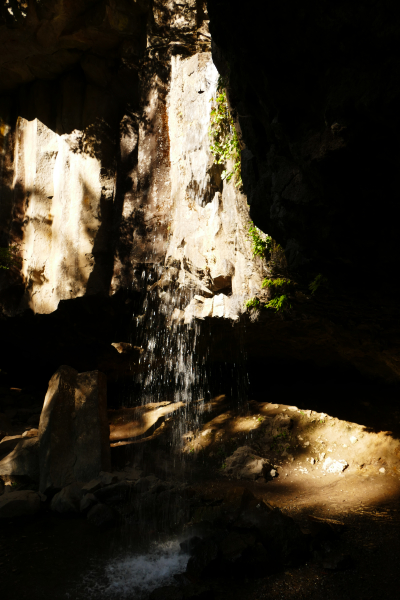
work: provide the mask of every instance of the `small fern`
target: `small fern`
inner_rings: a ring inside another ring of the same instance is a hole
[[[327,285],[328,281],[326,277],[323,277],[321,273],[319,273],[312,282],[308,286],[312,294],[316,292],[318,288],[322,286],[323,287]]]
[[[228,106],[224,80],[219,78],[216,98],[210,98],[213,103],[210,115],[210,126],[209,130],[210,146],[210,150],[214,157],[214,164],[223,164],[232,159],[234,162],[233,170],[229,171],[225,169],[222,173],[222,179],[228,181],[234,178],[236,187],[241,187],[242,183],[241,172],[241,150],[239,140],[233,119]]]
[[[259,309],[261,306],[260,300],[257,298],[255,297],[245,302],[245,307],[249,309],[252,308]]]
[[[274,298],[269,301],[265,306],[265,308],[271,308],[276,310],[277,311],[281,311],[288,308],[291,308],[287,295],[282,295]]]
[[[265,259],[266,254],[271,250],[273,242],[272,238],[267,235],[264,239],[260,234],[260,230],[251,222],[249,230],[249,234],[252,240],[253,248],[252,247],[253,256],[258,256]]]

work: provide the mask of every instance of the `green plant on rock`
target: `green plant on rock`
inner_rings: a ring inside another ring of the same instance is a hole
[[[252,240],[253,248],[252,247],[253,256],[258,256],[265,259],[266,254],[271,250],[273,243],[272,238],[266,234],[263,238],[259,229],[251,222],[249,230],[249,234]]]
[[[266,278],[262,283],[262,288],[278,288],[290,285],[293,282],[289,279],[281,278],[272,279]]]
[[[15,246],[4,247],[6,248],[0,248],[0,269],[9,269],[13,267],[19,267],[21,264],[21,258],[17,256],[18,247],[14,245]]]
[[[239,188],[242,184],[241,171],[241,152],[240,143],[232,116],[230,112],[227,100],[224,80],[220,77],[218,82],[216,98],[210,98],[213,103],[210,115],[210,126],[209,130],[210,146],[210,150],[214,157],[214,164],[224,164],[229,160],[233,160],[233,169],[229,171],[225,169],[222,173],[222,179],[229,181],[233,178],[235,181],[235,186]]]
[[[312,294],[316,292],[319,287],[324,287],[327,285],[328,281],[326,277],[324,277],[320,272],[315,278],[309,285],[309,288]]]
[[[261,304],[259,299],[255,297],[254,297],[245,302],[245,307],[249,309],[253,308],[258,309],[261,307]]]
[[[287,295],[283,294],[283,295],[272,298],[266,305],[265,303],[265,308],[271,308],[276,310],[277,311],[281,311],[285,309],[291,308],[291,305],[289,303],[289,299]]]

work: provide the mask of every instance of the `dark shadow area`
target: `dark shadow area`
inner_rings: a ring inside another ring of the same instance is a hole
[[[297,406],[301,409],[326,413],[339,419],[364,425],[367,430],[376,432],[385,431],[392,432],[393,436],[400,439],[400,391],[399,384],[386,384],[378,380],[370,379],[362,375],[354,368],[345,368],[341,365],[322,368],[308,361],[270,360],[252,360],[247,363],[250,383],[250,396],[260,402],[267,402]]]

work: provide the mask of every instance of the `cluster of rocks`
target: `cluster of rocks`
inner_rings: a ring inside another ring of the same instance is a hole
[[[162,481],[153,474],[142,476],[142,472],[136,468],[127,467],[124,471],[111,473],[101,472],[98,477],[85,484],[75,482],[65,487],[53,496],[50,505],[51,510],[61,514],[71,514],[86,516],[88,521],[97,526],[112,526],[120,522],[129,522],[139,527],[152,527],[162,531],[168,531],[181,525],[188,520],[190,507],[185,486],[171,482]]]
[[[226,459],[223,471],[224,475],[234,479],[263,480],[268,481],[278,476],[278,466],[271,463],[271,461],[258,454],[258,452],[264,453],[269,452],[274,443],[279,439],[280,452],[282,456],[288,456],[287,449],[291,444],[286,441],[289,437],[289,432],[293,425],[293,421],[288,415],[282,414],[278,414],[273,416],[266,416],[260,417],[262,420],[262,437],[251,446],[245,445],[238,448]]]
[[[164,598],[175,600],[198,598],[205,600],[213,597],[212,588],[207,584],[215,577],[225,576],[234,577],[254,577],[265,576],[285,566],[299,564],[306,560],[312,550],[311,536],[304,533],[292,519],[255,496],[249,491],[243,488],[232,489],[224,498],[193,498],[193,503],[198,502],[199,506],[193,510],[191,521],[185,530],[192,535],[181,543],[182,551],[190,555],[185,573],[175,575],[176,585],[164,586],[152,592],[149,600],[160,600]]]
[[[51,378],[40,417],[39,428],[29,430],[20,435],[3,436],[0,443],[0,477],[5,493],[1,498],[0,509],[0,516],[4,518],[36,513],[39,509],[42,501],[63,494],[66,488],[79,486],[78,482],[88,482],[103,471],[109,471],[111,466],[109,440],[109,428],[107,414],[106,379],[102,373],[95,371],[80,374],[69,366],[61,366]]]

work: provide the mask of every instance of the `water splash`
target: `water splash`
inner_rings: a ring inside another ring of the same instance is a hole
[[[164,543],[154,543],[147,553],[118,556],[102,567],[101,571],[97,568],[87,574],[79,587],[74,594],[74,598],[84,597],[90,600],[94,599],[99,600],[122,600],[134,598],[138,600],[145,597],[155,589],[163,585],[174,583],[173,574],[184,572],[189,556],[180,551],[179,542],[175,540]]]

